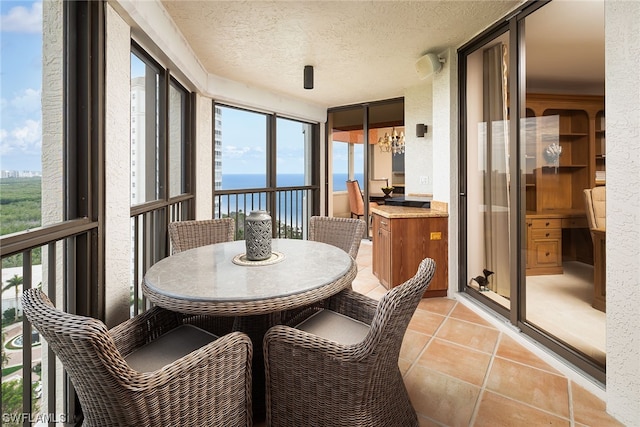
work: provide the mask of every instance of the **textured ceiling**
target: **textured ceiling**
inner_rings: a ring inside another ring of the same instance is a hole
[[[415,61],[428,51],[438,53],[448,48],[456,48],[502,17],[522,2],[518,0],[492,1],[233,1],[212,1],[170,0],[162,3],[207,71],[212,74],[328,107],[403,96],[405,88],[421,83],[415,69]],[[314,90],[303,89],[303,69],[305,65],[314,65]]]
[[[457,48],[522,4],[523,0],[359,1],[259,1],[165,0],[161,2],[208,73],[322,106],[331,107],[404,96],[404,89],[420,83],[415,67],[416,60],[427,52],[439,53],[448,48]],[[554,0],[527,18],[527,84],[530,90],[581,93],[604,92],[604,21],[603,0]],[[315,87],[311,90],[303,89],[303,69],[305,65],[314,65]]]

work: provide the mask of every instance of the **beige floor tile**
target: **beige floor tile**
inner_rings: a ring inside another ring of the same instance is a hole
[[[572,382],[571,385],[574,416],[574,420],[578,423],[586,425],[602,427],[617,426],[624,426],[606,412],[606,404],[580,386]]]
[[[405,359],[401,357],[400,357],[398,361],[398,365],[401,373],[404,376],[408,371],[410,369],[413,362],[412,360]]]
[[[454,306],[458,303],[454,300],[446,298],[424,298],[419,302],[418,308],[424,310],[436,313],[445,316],[449,314]]]
[[[490,323],[468,308],[461,304],[457,304],[450,314],[450,317],[474,323],[495,329]]]
[[[373,299],[378,301],[385,295],[387,291],[383,286],[379,285],[378,284],[375,288],[370,291],[366,293],[367,296]]]
[[[486,385],[487,389],[516,400],[569,419],[569,405],[568,382],[567,378],[501,358],[495,357],[492,364]]]
[[[408,329],[405,334],[400,351],[400,357],[411,361],[411,362],[415,361],[425,347],[428,342],[431,338],[431,336],[426,334],[421,333],[410,329]]]
[[[430,368],[470,383],[477,386],[482,386],[491,358],[490,354],[480,352],[446,341],[434,338],[429,344],[418,360],[419,365]]]
[[[494,427],[555,426],[570,426],[571,424],[569,420],[544,412],[521,403],[496,394],[489,391],[485,391],[482,396],[476,416],[473,425],[475,427]]]
[[[497,329],[490,328],[474,323],[455,319],[450,317],[444,323],[437,333],[437,337],[481,351],[488,353],[493,353],[497,341],[500,333]]]
[[[516,342],[515,340],[504,334],[501,334],[501,336],[496,353],[497,356],[524,364],[551,372],[557,374],[561,374],[559,372],[530,351]]]
[[[418,415],[419,427],[441,427],[444,425],[439,423],[438,423],[427,418],[421,415]]]
[[[445,425],[454,427],[463,426],[467,427],[471,418],[475,404],[480,392],[480,388],[430,369],[417,365],[412,367],[405,379],[405,383],[412,403],[418,413]]]
[[[445,317],[437,314],[428,312],[424,310],[416,310],[416,311],[409,324],[409,329],[422,333],[426,335],[433,335],[436,331],[441,325],[445,319]]]

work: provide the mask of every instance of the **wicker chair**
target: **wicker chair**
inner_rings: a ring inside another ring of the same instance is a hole
[[[230,242],[235,240],[235,222],[233,218],[219,218],[221,219],[178,221],[169,224],[168,229],[169,234],[172,245],[172,254],[174,254],[198,247],[217,243]],[[220,316],[217,317],[211,316],[208,321],[212,326],[209,331],[219,336],[227,334],[234,330],[234,318],[228,316],[224,317]]]
[[[173,249],[173,254],[197,247],[217,243],[234,241],[235,237],[235,222],[233,218],[222,218],[220,219],[202,220],[180,221],[170,223],[168,229]]]
[[[265,336],[264,343],[267,389],[267,424],[274,427],[310,425],[317,426],[338,426],[401,427],[418,426],[417,415],[411,403],[398,366],[399,352],[407,326],[435,272],[435,261],[426,258],[421,263],[415,276],[387,293],[379,302],[348,289],[337,294],[315,307],[311,316],[307,313],[303,322],[294,327],[282,325],[272,327]],[[300,321],[294,318],[292,324]]]
[[[358,219],[330,217],[312,216],[309,223],[309,240],[327,243],[342,249],[349,254],[352,258],[356,259],[362,239],[363,239],[366,226],[365,221]]]
[[[97,319],[65,313],[55,308],[46,295],[36,288],[23,291],[22,302],[25,314],[60,360],[68,373],[77,393],[83,412],[85,426],[165,426],[169,425],[252,426],[251,397],[251,373],[252,343],[245,334],[237,332],[218,338],[197,327],[199,320],[206,319],[203,315],[189,317],[156,307],[109,330]]]

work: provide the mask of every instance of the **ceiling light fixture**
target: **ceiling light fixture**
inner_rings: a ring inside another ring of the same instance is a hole
[[[394,127],[390,136],[387,131],[384,136],[380,137],[377,143],[381,150],[381,152],[392,152],[394,155],[399,154],[405,154],[405,136],[403,130],[399,134]]]
[[[307,64],[304,68],[304,78],[303,76],[304,84],[304,89],[313,89],[314,85],[314,71],[313,66]]]

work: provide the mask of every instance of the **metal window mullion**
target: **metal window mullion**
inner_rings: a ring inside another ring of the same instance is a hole
[[[136,316],[138,315],[140,310],[139,303],[139,294],[140,272],[140,239],[140,216],[133,217],[133,221],[134,231],[133,229],[134,239],[133,249],[134,265],[133,270],[134,280],[132,285],[133,289],[133,307],[134,305],[133,315]]]
[[[56,405],[56,357],[53,351],[49,345],[47,345],[47,402],[47,413],[55,413]],[[57,259],[56,242],[48,243],[48,255],[47,266],[48,270],[47,279],[47,293],[54,306],[56,305],[56,294],[57,266],[56,261]],[[49,425],[55,425],[54,423],[50,422]]]
[[[71,314],[76,314],[76,302],[77,284],[75,279],[76,275],[76,249],[77,247],[75,235],[65,239],[64,259],[62,264],[66,266],[63,288],[63,305],[62,310]],[[69,376],[65,369],[63,372],[64,383],[63,388],[64,403],[63,405],[64,413],[75,416],[79,415],[79,408],[76,407],[75,396],[75,391]]]
[[[266,137],[267,155],[267,186],[269,190],[266,194],[267,199],[266,202],[267,204],[266,209],[272,214],[272,236],[275,236],[275,213],[277,210],[277,204],[275,194],[275,190],[277,187],[277,118],[275,114],[267,115],[267,133]]]
[[[22,372],[23,382],[22,393],[23,413],[32,413],[31,409],[33,405],[32,396],[32,382],[31,378],[32,352],[31,325],[23,313],[22,324],[23,336],[22,359]],[[30,289],[32,286],[32,250],[23,251],[23,289]],[[15,314],[18,315],[18,305],[15,306]],[[24,421],[24,425],[29,425],[29,421]]]

